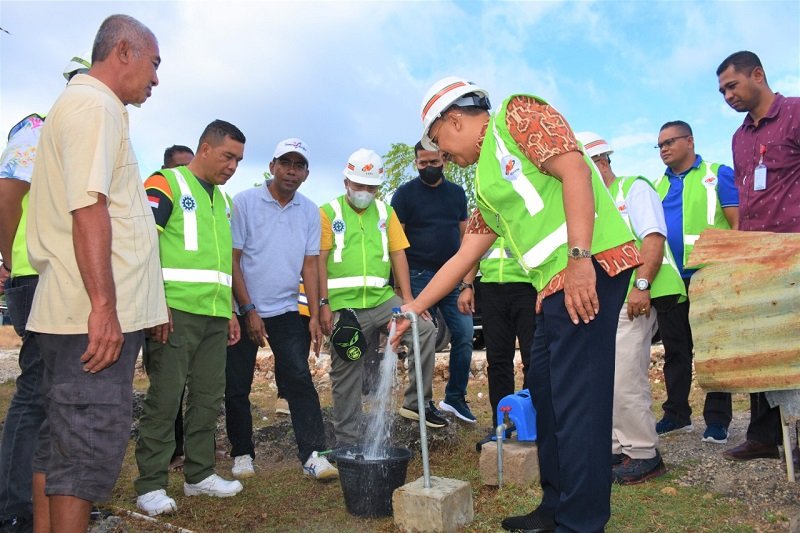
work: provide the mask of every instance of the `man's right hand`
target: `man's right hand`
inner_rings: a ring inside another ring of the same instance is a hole
[[[461,291],[458,297],[457,304],[458,309],[460,313],[467,315],[472,315],[475,310],[475,303],[474,290],[469,288]]]
[[[247,312],[245,321],[247,326],[248,337],[252,340],[251,341],[260,347],[266,347],[266,338],[267,336],[263,321],[256,311],[257,310],[251,310]]]
[[[88,347],[80,359],[85,372],[96,373],[112,365],[118,360],[124,340],[120,325],[115,308],[101,308],[91,310],[88,319]]]
[[[174,331],[172,315],[171,314],[171,309],[167,306],[168,316],[168,322],[163,324],[157,325],[149,328],[148,333],[149,338],[155,342],[166,344],[169,334]]]

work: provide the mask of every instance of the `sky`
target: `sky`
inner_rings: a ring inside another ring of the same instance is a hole
[[[0,43],[0,132],[5,132],[30,112],[46,113],[64,87],[63,69],[70,57],[90,50],[97,28],[105,17],[119,12],[133,16],[152,29],[159,41],[162,64],[158,71],[160,83],[140,109],[129,108],[132,141],[144,176],[160,167],[164,149],[174,143],[195,147],[204,126],[217,117],[234,123],[246,134],[245,158],[226,188],[232,194],[252,186],[267,168],[277,142],[287,137],[300,137],[311,147],[310,176],[299,190],[320,205],[343,193],[342,172],[349,154],[364,146],[384,155],[396,141],[413,145],[421,135],[420,104],[430,84],[447,75],[463,76],[488,90],[495,107],[514,92],[542,96],[564,114],[575,131],[593,130],[608,139],[615,151],[611,163],[617,175],[643,175],[655,180],[665,169],[654,146],[662,123],[683,119],[693,126],[697,150],[705,159],[731,165],[730,138],[745,116],[728,108],[718,92],[716,68],[731,52],[747,49],[760,55],[771,88],[788,96],[800,96],[800,1],[621,1],[475,2],[435,1],[283,2],[249,1],[46,2],[0,0]]]

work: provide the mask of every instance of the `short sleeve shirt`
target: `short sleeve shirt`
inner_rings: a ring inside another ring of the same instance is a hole
[[[235,196],[231,228],[234,248],[242,251],[240,264],[246,288],[259,316],[267,318],[298,310],[299,283],[305,257],[319,255],[320,233],[320,219],[318,207],[310,200],[298,192],[284,207],[269,192],[268,182],[259,187],[246,190]]]
[[[44,118],[37,114],[32,114],[25,118],[13,127],[9,133],[7,145],[0,157],[0,179],[8,178],[20,180],[30,183],[36,154],[36,150],[44,122]]]
[[[115,94],[99,80],[87,75],[76,75],[51,109],[38,146],[31,184],[27,229],[27,242],[32,266],[40,275],[27,327],[32,331],[59,334],[82,334],[88,331],[87,321],[91,305],[79,271],[73,245],[73,211],[96,204],[99,193],[106,197],[112,235],[110,260],[116,292],[117,314],[124,334],[167,322],[167,313],[159,259],[158,238],[152,213],[147,201],[136,158],[130,141],[127,110]]]

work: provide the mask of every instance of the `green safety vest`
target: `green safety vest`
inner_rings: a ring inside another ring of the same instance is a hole
[[[506,125],[506,114],[508,103],[515,95],[505,100],[500,108],[490,119],[479,157],[476,175],[476,193],[479,209],[488,226],[506,239],[506,244],[520,264],[537,290],[541,291],[556,274],[566,268],[568,259],[567,227],[563,203],[562,182],[539,171],[521,150],[508,131]],[[591,170],[595,209],[595,219],[591,250],[595,254],[635,239],[617,211],[606,187],[588,156],[583,156]],[[534,97],[538,102],[547,103],[538,97]]]
[[[501,283],[524,282],[530,283],[530,279],[514,257],[511,251],[505,247],[505,241],[503,237],[498,237],[495,242],[480,261],[481,283]]]
[[[389,300],[395,294],[389,283],[391,265],[388,247],[387,226],[392,207],[377,199],[365,210],[360,214],[354,210],[343,195],[322,207],[330,222],[334,243],[327,260],[328,280],[328,294],[332,312],[343,308],[366,309],[375,307]]]
[[[722,209],[717,192],[718,188],[718,170],[721,165],[716,163],[710,164],[703,160],[697,168],[692,168],[683,179],[682,205],[683,215],[683,232],[684,248],[683,265],[687,264],[689,255],[701,233],[707,228],[732,229]],[[655,188],[663,202],[670,188],[669,179],[665,174],[655,182]]]
[[[31,265],[28,258],[26,236],[27,217],[26,215],[28,206],[29,192],[23,196],[21,203],[22,210],[17,230],[13,239],[11,259],[12,259],[12,271],[11,276],[14,277],[34,275],[39,275]]]
[[[157,171],[165,177],[173,194],[173,208],[168,223],[159,236],[159,249],[168,307],[195,314],[230,319],[232,314],[232,239],[230,224],[231,214],[231,199],[215,185],[213,192],[213,204],[207,192],[186,166],[173,169],[164,169]]]
[[[664,252],[661,266],[651,284],[650,294],[652,298],[670,295],[680,295],[679,302],[686,300],[686,288],[683,282],[669,247],[665,238],[664,245]],[[633,184],[639,179],[653,189],[653,185],[646,178],[639,176],[631,176],[629,177],[619,177],[609,186],[609,190],[623,219],[635,235],[637,249],[641,249],[642,241],[633,230],[627,208],[627,196]],[[633,288],[634,277],[632,277],[628,292]]]

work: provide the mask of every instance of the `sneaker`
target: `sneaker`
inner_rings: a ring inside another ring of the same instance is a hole
[[[452,413],[459,419],[472,424],[476,423],[476,417],[471,412],[464,399],[450,399],[446,401],[443,400],[439,402],[439,408],[444,411]]]
[[[252,457],[249,455],[243,455],[234,457],[234,464],[231,470],[233,477],[239,479],[251,477],[255,475]]]
[[[447,420],[442,417],[438,410],[434,412],[429,405],[425,410],[425,417],[426,427],[436,429],[444,427],[448,425]],[[404,407],[397,412],[401,416],[409,420],[418,421],[419,419],[418,411]]]
[[[728,432],[727,428],[721,425],[712,424],[707,427],[701,440],[704,442],[708,442],[718,444],[725,444],[728,440]]]
[[[149,516],[155,516],[160,514],[171,513],[177,510],[177,506],[175,500],[169,497],[164,489],[158,489],[144,494],[137,497],[136,507],[145,512]]]
[[[290,415],[291,413],[289,407],[288,402],[285,398],[278,397],[276,401],[275,408],[275,413],[283,415]]]
[[[692,423],[685,424],[681,424],[665,417],[656,423],[656,432],[660,435],[664,435],[675,432],[691,432],[694,428]]]
[[[428,400],[428,409],[430,409],[430,412],[442,419],[446,418],[445,417],[444,413],[436,407],[436,405],[432,400]]]
[[[622,462],[612,468],[612,481],[622,485],[628,485],[641,483],[653,478],[658,477],[666,473],[666,468],[658,451],[656,451],[656,457],[649,459],[634,459],[629,457],[625,457]]]
[[[215,474],[213,474],[196,484],[184,483],[184,494],[187,496],[205,495],[217,497],[230,497],[239,493],[243,488],[242,484],[237,480],[229,481]]]
[[[303,466],[304,474],[317,480],[324,481],[338,478],[338,470],[330,464],[330,462],[324,457],[312,454]]]
[[[627,456],[623,453],[618,453],[620,454],[612,454],[612,466],[615,466],[621,464]]]

